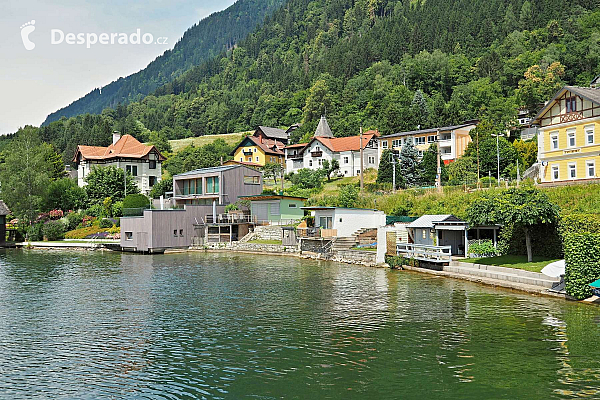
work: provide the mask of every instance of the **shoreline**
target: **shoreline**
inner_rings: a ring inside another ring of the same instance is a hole
[[[407,272],[425,274],[475,283],[494,288],[519,292],[535,296],[541,296],[587,304],[600,305],[600,299],[596,299],[592,298],[580,301],[566,294],[559,293],[548,291],[547,288],[515,282],[483,277],[474,276],[447,271],[403,265],[402,270]],[[364,263],[339,260],[332,259],[331,257],[324,257],[320,254],[307,252],[303,254],[297,251],[276,251],[240,249],[236,249],[228,247],[223,247],[219,248],[200,248],[176,249],[165,251],[163,255],[187,253],[222,253],[233,252],[241,254],[257,255],[262,256],[278,256],[336,262],[351,265],[359,265],[372,268],[393,268],[387,264],[368,265]],[[120,252],[101,246],[97,246],[93,247],[79,243],[66,243],[61,246],[53,246],[57,243],[48,243],[47,245],[26,247],[24,246],[15,247],[19,249],[38,250],[48,250],[55,251],[66,250],[105,251]]]

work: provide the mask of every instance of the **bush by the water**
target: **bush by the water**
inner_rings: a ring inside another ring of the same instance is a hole
[[[43,237],[47,240],[52,241],[64,239],[65,229],[65,225],[60,221],[51,221],[53,220],[45,222],[42,229]]]
[[[580,233],[578,234],[569,234],[565,237],[564,246],[566,267],[565,280],[566,293],[578,299],[584,299],[592,295],[591,288],[587,285],[600,278],[600,234],[594,233]]]
[[[493,243],[492,240],[479,240],[469,244],[468,249],[470,255],[474,255],[476,257],[490,257],[497,256],[498,252]]]
[[[94,226],[82,228],[70,231],[65,234],[65,238],[70,239],[84,239],[90,236],[103,232],[107,232],[109,229],[105,228],[101,228]]]
[[[33,224],[27,228],[27,239],[30,241],[39,241],[43,240],[43,234],[42,230],[43,226],[43,223],[35,223],[37,224]]]
[[[67,214],[66,218],[67,220],[67,230],[73,230],[75,229],[82,223],[83,219],[83,215],[79,213],[75,212],[74,212]]]

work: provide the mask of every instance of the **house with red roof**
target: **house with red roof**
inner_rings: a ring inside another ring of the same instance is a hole
[[[94,167],[100,167],[115,166],[124,170],[132,175],[136,184],[139,188],[141,192],[147,195],[155,184],[161,180],[162,173],[161,164],[166,158],[157,150],[155,146],[142,144],[131,135],[125,135],[121,136],[117,131],[113,135],[113,143],[107,147],[78,145],[73,161],[77,170],[78,185],[82,187],[86,185],[85,178],[91,171]]]
[[[336,138],[332,133],[325,117],[322,117],[313,137],[308,143],[289,145],[285,147],[286,161],[286,173],[293,173],[304,168],[316,170],[323,167],[323,160],[338,160],[340,168],[339,174],[345,176],[358,176],[361,172],[361,147],[363,155],[363,169],[378,168],[379,162],[378,146],[377,139],[379,135],[377,131],[369,131],[357,136],[343,137]]]

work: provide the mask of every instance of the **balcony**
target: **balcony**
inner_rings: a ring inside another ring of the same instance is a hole
[[[243,153],[244,156],[252,156],[253,154],[253,152],[252,151],[248,151],[244,150]]]
[[[311,151],[311,156],[316,158],[321,157],[322,157],[323,153],[322,151],[313,151],[312,153]]]
[[[570,122],[579,120],[583,119],[583,114],[584,113],[575,111],[576,112],[572,112],[560,115],[560,123]]]

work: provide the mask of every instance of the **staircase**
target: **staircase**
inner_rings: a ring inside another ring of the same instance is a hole
[[[336,251],[341,250],[348,250],[356,246],[358,242],[357,241],[356,237],[339,237],[334,240],[334,244],[333,245],[332,250]]]
[[[540,273],[516,269],[494,266],[466,263],[458,261],[453,261],[449,266],[445,266],[442,270],[459,274],[501,281],[508,281],[526,286],[539,287],[550,289],[557,285],[560,281],[559,279],[550,277]]]

